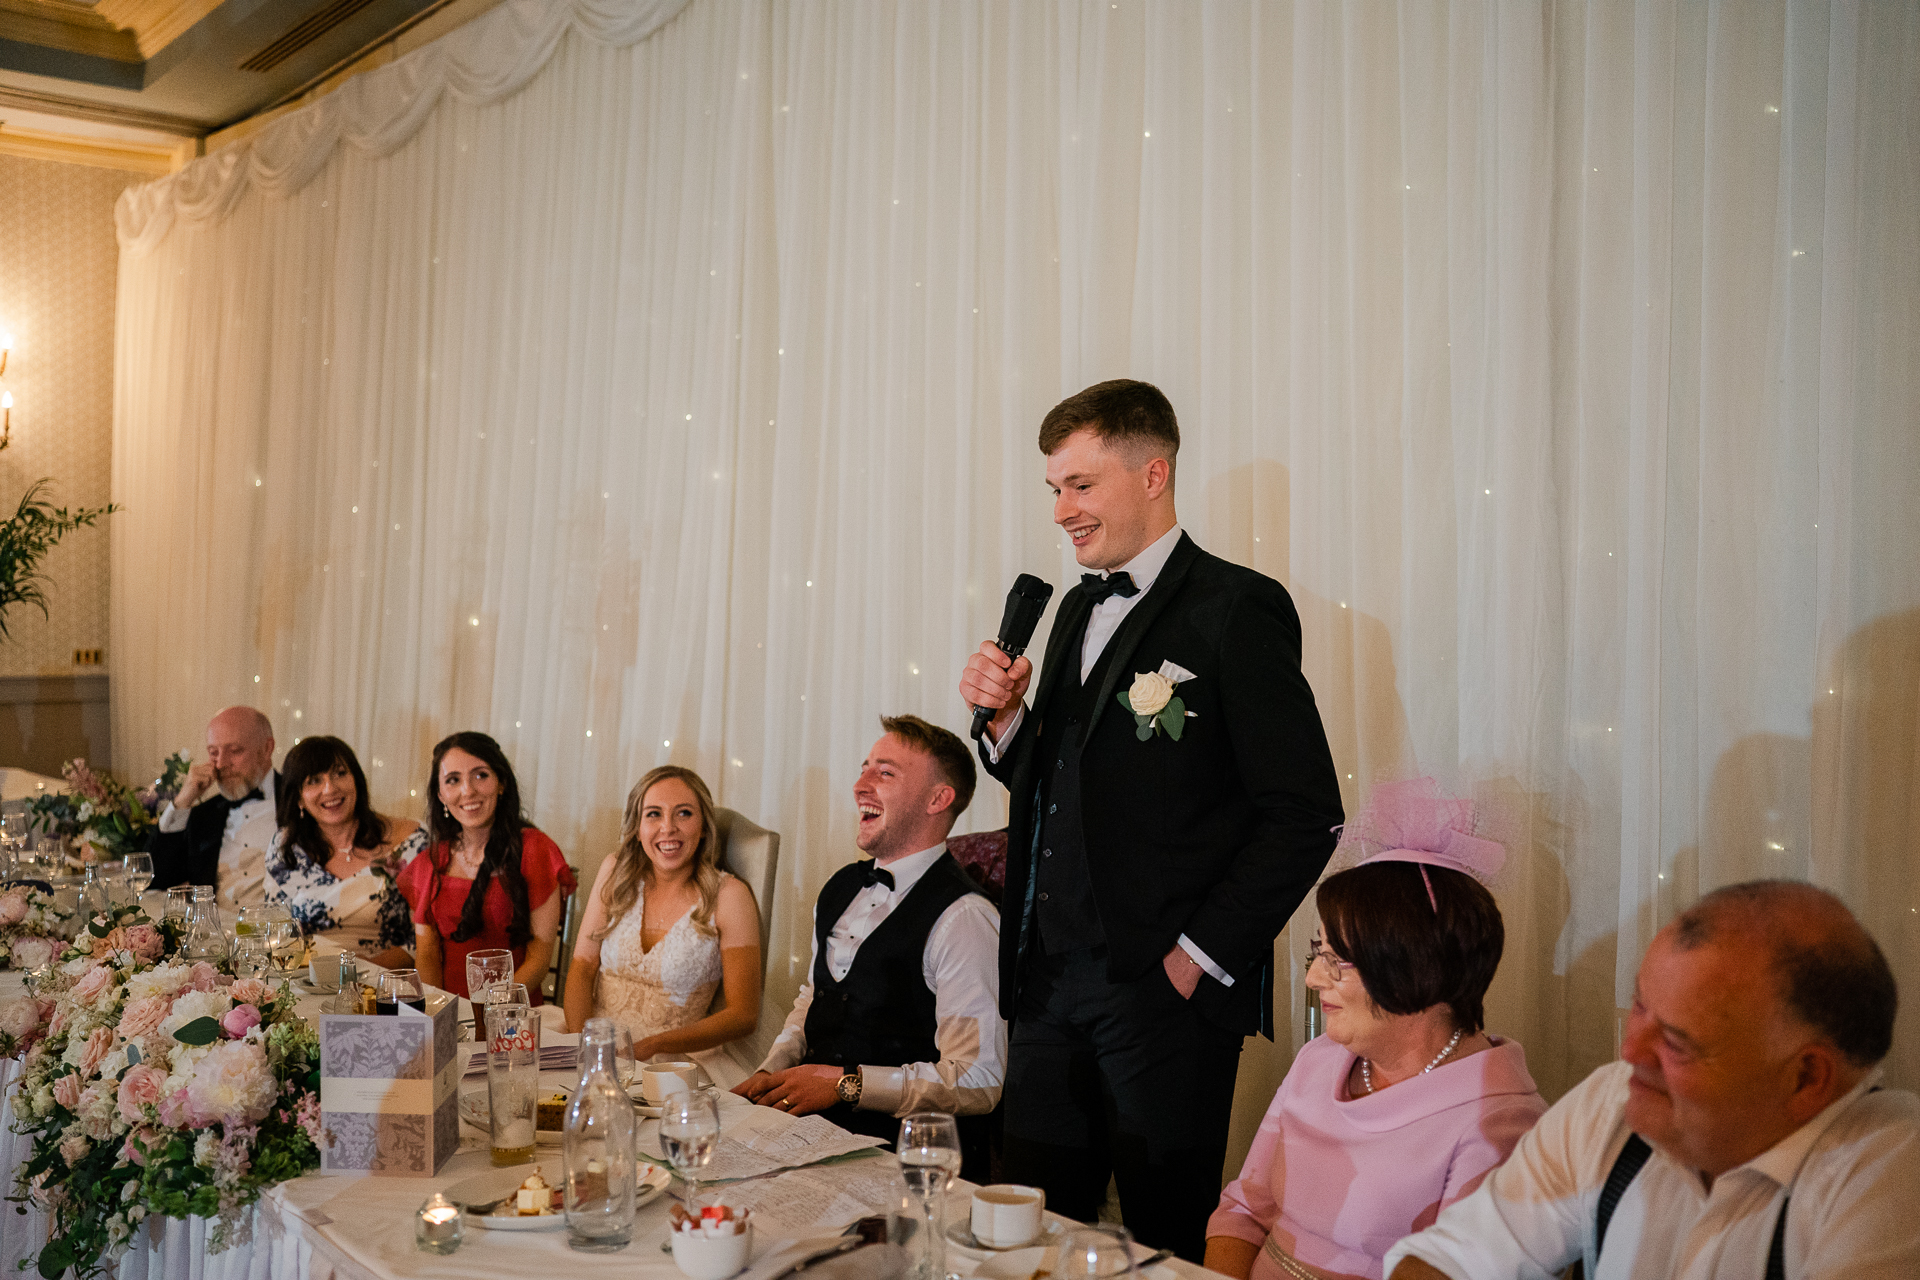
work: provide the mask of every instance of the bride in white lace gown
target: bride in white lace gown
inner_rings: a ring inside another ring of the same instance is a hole
[[[589,1016],[610,1016],[632,1032],[637,1057],[692,1057],[724,1089],[744,1078],[751,1064],[737,1062],[727,1047],[754,1033],[759,1016],[761,975],[759,915],[751,892],[743,882],[719,870],[712,797],[697,773],[665,765],[646,774],[629,794],[619,851],[602,862],[581,924],[564,995],[568,1030],[579,1031]]]

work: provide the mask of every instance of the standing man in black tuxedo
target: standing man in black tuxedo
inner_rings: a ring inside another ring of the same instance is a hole
[[[214,886],[223,905],[249,905],[264,901],[265,857],[275,832],[278,775],[273,766],[275,743],[269,719],[255,708],[235,705],[216,714],[207,728],[207,757],[191,767],[177,795],[157,816],[159,831],[153,843],[154,889],[194,884]]]
[[[980,748],[988,770],[1010,788],[1011,815],[1001,949],[1001,1007],[1012,1024],[1005,1104],[1005,1178],[1046,1188],[1050,1210],[1091,1221],[1115,1177],[1126,1222],[1141,1242],[1202,1260],[1206,1219],[1217,1202],[1241,1040],[1259,1030],[1271,1035],[1273,941],[1327,862],[1343,815],[1335,772],[1313,696],[1300,670],[1301,628],[1288,592],[1273,579],[1207,554],[1179,529],[1173,501],[1178,424],[1166,396],[1145,382],[1101,382],[1054,407],[1039,435],[1055,515],[1086,574],[1060,602],[1031,709],[1023,704],[1033,667],[987,642],[968,660],[959,689],[968,704],[995,711]]]

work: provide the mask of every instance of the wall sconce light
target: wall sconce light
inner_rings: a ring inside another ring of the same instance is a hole
[[[14,340],[12,333],[0,333],[0,376],[4,376],[8,357]]]

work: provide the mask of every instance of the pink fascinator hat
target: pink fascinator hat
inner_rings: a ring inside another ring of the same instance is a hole
[[[1476,811],[1473,801],[1444,796],[1434,779],[1427,777],[1376,784],[1363,812],[1343,826],[1335,858],[1350,867],[1385,862],[1408,862],[1428,866],[1463,872],[1483,884],[1488,884],[1506,862],[1504,848],[1500,842],[1474,834]],[[1433,897],[1430,879],[1427,893]]]

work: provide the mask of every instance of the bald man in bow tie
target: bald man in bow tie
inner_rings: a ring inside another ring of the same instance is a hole
[[[998,1104],[1004,1073],[1007,1028],[998,1010],[998,912],[946,849],[946,837],[972,797],[977,776],[971,754],[957,735],[914,716],[882,717],[883,735],[866,755],[853,794],[860,814],[857,845],[872,858],[848,864],[828,880],[816,903],[810,976],[761,1068],[733,1092],[793,1114],[820,1112],[847,1130],[894,1140],[899,1116],[929,1108],[960,1117],[964,1177],[987,1181],[985,1117]]]
[[[270,720],[254,707],[234,706],[218,712],[207,725],[207,757],[190,768],[176,797],[156,815],[158,829],[152,847],[156,889],[185,885],[215,886],[222,903],[233,908],[264,902],[265,858],[278,827],[276,809],[279,777],[273,766],[275,743]]]
[[[1322,724],[1301,668],[1301,628],[1290,596],[1277,581],[1205,553],[1180,529],[1173,502],[1179,428],[1167,397],[1147,383],[1120,379],[1090,387],[1049,411],[1039,435],[1054,512],[1085,574],[1060,601],[1031,707],[1023,702],[1034,668],[988,642],[968,661],[959,690],[970,706],[994,711],[981,747],[989,771],[1009,788],[1011,815],[1004,901],[1017,916],[1001,938],[1001,1004],[1012,1025],[1005,1117],[1005,1178],[1046,1188],[1048,1209],[1091,1222],[1115,1179],[1126,1224],[1140,1242],[1201,1262],[1206,1221],[1218,1198],[1241,1040],[1272,1028],[1273,942],[1332,854],[1342,803]]]

